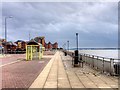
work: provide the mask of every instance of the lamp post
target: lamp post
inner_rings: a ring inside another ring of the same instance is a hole
[[[7,41],[7,19],[10,18],[14,18],[11,16],[7,16],[9,17],[5,17],[5,42],[8,42]],[[6,45],[5,53],[7,53],[7,47]],[[8,43],[6,43],[6,44],[7,44]]]
[[[79,53],[78,48],[78,33],[76,33],[76,42],[77,50],[75,50],[75,54],[74,63],[74,67],[77,66],[78,66]]]
[[[78,33],[76,33],[76,41],[77,51],[78,49]]]
[[[67,41],[68,47],[68,52],[69,50],[69,40]]]
[[[5,39],[7,43],[7,19],[10,18],[14,18],[11,16],[7,17],[5,17]]]

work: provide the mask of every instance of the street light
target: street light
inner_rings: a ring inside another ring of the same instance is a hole
[[[9,17],[5,17],[5,42],[7,42],[7,19],[10,18],[14,18],[11,16],[7,16]],[[7,47],[6,45],[5,53],[7,53]]]
[[[78,33],[76,33],[76,42],[77,50],[75,50],[75,54],[74,63],[74,67],[78,65],[79,54],[78,47]]]
[[[9,17],[5,17],[5,39],[7,43],[7,19],[10,18],[14,18],[11,16],[7,16]]]
[[[76,33],[76,41],[77,51],[78,49],[78,33]]]

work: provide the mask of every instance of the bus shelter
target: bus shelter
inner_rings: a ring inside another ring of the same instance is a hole
[[[42,58],[43,53],[42,44],[38,43],[34,41],[31,41],[27,43],[26,48],[26,60],[36,60],[34,59],[39,60]]]

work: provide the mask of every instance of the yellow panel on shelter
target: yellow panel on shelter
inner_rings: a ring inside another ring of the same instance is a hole
[[[29,41],[26,46],[26,60],[31,60],[35,59],[38,60],[42,58],[43,54],[42,44],[38,43],[34,41]]]

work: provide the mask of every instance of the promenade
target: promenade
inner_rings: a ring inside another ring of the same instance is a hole
[[[0,75],[2,75],[2,80],[1,79],[0,81],[2,81],[2,85],[3,90],[7,90],[11,88],[11,90],[15,90],[13,89],[17,90],[18,87],[18,89],[19,90],[19,88],[22,88],[22,90],[30,87],[30,86],[37,77],[41,72],[50,60],[54,55],[55,52],[46,51],[45,53],[44,51],[44,55],[42,59],[40,60],[34,60],[26,61],[25,58],[25,54],[12,54],[6,55],[6,56],[1,58],[0,61],[1,63],[0,68],[1,72],[0,70]],[[1,82],[0,83],[1,85]]]
[[[94,70],[87,65],[83,65],[85,66],[83,68],[79,67],[73,67],[72,64],[71,57],[69,56],[64,56],[63,52],[57,51],[55,55],[53,57],[45,67],[43,70],[34,81],[29,88],[54,88],[58,89],[59,88],[70,88],[68,89],[75,88],[98,88],[106,90],[107,87],[110,90],[117,90],[118,86],[118,78],[113,76],[106,75],[96,71],[97,70]]]

